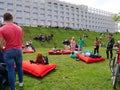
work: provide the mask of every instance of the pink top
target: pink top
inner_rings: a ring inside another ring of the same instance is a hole
[[[23,32],[21,27],[17,26],[16,24],[11,23],[7,24],[0,28],[0,38],[4,38],[4,42],[5,40],[4,44],[5,48],[4,50],[13,49],[11,48],[17,49],[21,49],[22,47],[22,46]]]
[[[72,42],[70,44],[71,46],[75,46],[76,44],[75,40],[74,40],[69,41]]]

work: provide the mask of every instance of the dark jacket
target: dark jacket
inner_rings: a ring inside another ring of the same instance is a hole
[[[112,37],[108,40],[107,49],[112,49],[115,42],[113,37]]]

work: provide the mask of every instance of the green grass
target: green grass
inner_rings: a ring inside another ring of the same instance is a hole
[[[33,42],[33,44],[36,48],[36,52],[33,54],[23,54],[23,60],[34,60],[38,52],[42,52],[44,54],[42,55],[47,55],[49,59],[49,63],[53,63],[57,65],[57,68],[51,72],[46,75],[45,77],[41,78],[37,78],[33,76],[26,74],[24,74],[24,86],[23,88],[19,88],[18,84],[16,83],[16,86],[17,90],[113,90],[111,82],[111,73],[109,67],[109,60],[104,61],[102,62],[86,64],[85,62],[81,61],[76,61],[73,59],[71,59],[69,55],[48,55],[48,50],[49,50],[55,45],[57,45],[57,47],[62,49],[63,47],[62,40],[64,40],[66,38],[71,39],[72,36],[74,36],[76,40],[76,42],[81,35],[82,37],[84,33],[88,34],[89,38],[87,39],[85,39],[86,44],[87,44],[85,48],[84,46],[84,50],[93,50],[93,45],[94,39],[96,36],[99,37],[99,33],[93,32],[81,31],[65,30],[61,29],[43,28],[27,27],[23,27],[25,35],[24,39],[24,43],[27,41],[32,40]],[[39,33],[46,34],[53,33],[54,35],[54,37],[52,41],[48,42],[44,42],[34,41],[33,38],[36,35],[41,34]],[[100,47],[100,54],[105,57],[106,57],[105,50],[105,48]],[[105,37],[103,37],[103,42],[105,43],[107,42],[107,38]],[[114,36],[116,40],[119,39],[119,35],[114,35]],[[8,87],[4,89],[7,90],[8,90]],[[120,89],[119,85],[118,87],[118,90]],[[17,77],[17,81],[15,82],[18,82],[18,78]]]

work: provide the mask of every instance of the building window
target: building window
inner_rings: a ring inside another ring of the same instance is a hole
[[[79,24],[77,24],[77,28],[79,28]]]
[[[64,22],[60,22],[60,26],[63,27],[64,26]]]
[[[7,0],[8,3],[13,3],[13,0]]]
[[[66,23],[66,27],[69,27],[69,23]]]
[[[74,13],[71,13],[71,16],[74,17]]]
[[[60,10],[64,10],[64,7],[62,6],[60,6]]]
[[[54,23],[55,26],[58,26],[58,22],[56,20]]]
[[[57,14],[56,16],[55,14],[54,19],[57,20],[58,18]]]
[[[11,9],[13,9],[13,3],[7,3],[7,7]]]
[[[74,12],[74,7],[71,7],[71,11]]]
[[[61,15],[60,20],[64,20],[64,17],[62,16]]]
[[[22,7],[21,9],[22,5],[18,4],[16,6],[16,9],[21,10],[22,10]]]
[[[4,9],[0,8],[0,13],[4,13]]]
[[[41,13],[45,13],[45,9],[43,8],[41,8],[40,11]]]
[[[58,6],[56,5],[53,6],[55,7],[53,8],[58,9]]]
[[[45,14],[40,14],[41,19],[42,18],[45,18]]]
[[[16,16],[21,16],[22,12],[21,10],[16,10]]]
[[[30,1],[25,1],[25,5],[28,6],[30,5]]]
[[[40,0],[41,3],[45,3],[45,0]]]
[[[33,7],[33,11],[36,12],[38,11],[38,8],[37,7]]]
[[[45,8],[45,4],[40,4],[41,9],[42,8]]]
[[[35,2],[34,1],[33,6],[37,6],[37,4],[39,3]]]
[[[16,0],[16,3],[20,3],[18,4],[22,3],[22,0]]]
[[[33,17],[36,18],[38,17],[38,13],[33,13]]]
[[[62,11],[61,10],[60,15],[64,15],[64,12]]]
[[[66,11],[69,11],[69,8],[66,8]]]
[[[40,22],[42,23],[40,24],[44,26],[45,24],[45,20],[41,20]]]
[[[25,6],[25,11],[27,11],[25,12],[30,11],[30,6]]]
[[[69,17],[66,17],[66,20],[69,21]]]
[[[79,14],[76,14],[76,17],[79,17]]]
[[[13,13],[13,9],[7,9],[8,12]]]
[[[72,23],[72,27],[76,26],[74,25],[76,24]]]
[[[33,19],[33,24],[37,25],[38,23],[38,19]]]
[[[22,17],[16,17],[17,24],[18,23],[22,23]]]
[[[52,15],[48,15],[48,19],[52,19]]]
[[[30,25],[30,18],[26,18],[25,20],[25,24]]]
[[[71,18],[71,21],[74,21],[74,18]]]
[[[52,12],[52,11],[53,10],[49,9],[47,10],[50,15]]]
[[[54,12],[57,16],[58,12],[56,9]]]
[[[47,20],[47,24],[49,27],[52,23],[53,22],[49,20],[48,22]]]
[[[66,16],[69,16],[69,12],[66,12]]]
[[[76,8],[76,12],[79,13],[79,8]]]
[[[77,19],[77,22],[79,22],[79,19]]]
[[[54,3],[54,5],[59,5],[56,3]]]

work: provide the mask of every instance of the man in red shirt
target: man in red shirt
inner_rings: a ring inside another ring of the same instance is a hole
[[[22,28],[17,25],[13,23],[13,16],[9,13],[5,13],[3,17],[4,19],[5,25],[0,28],[0,49],[2,49],[3,48],[2,45],[3,40],[4,42],[4,61],[6,64],[6,65],[8,72],[8,79],[11,90],[16,90],[15,83],[15,76],[14,63],[14,61],[16,65],[16,69],[18,73],[19,81],[19,86],[23,86],[23,78],[22,63],[22,47],[23,33]]]

